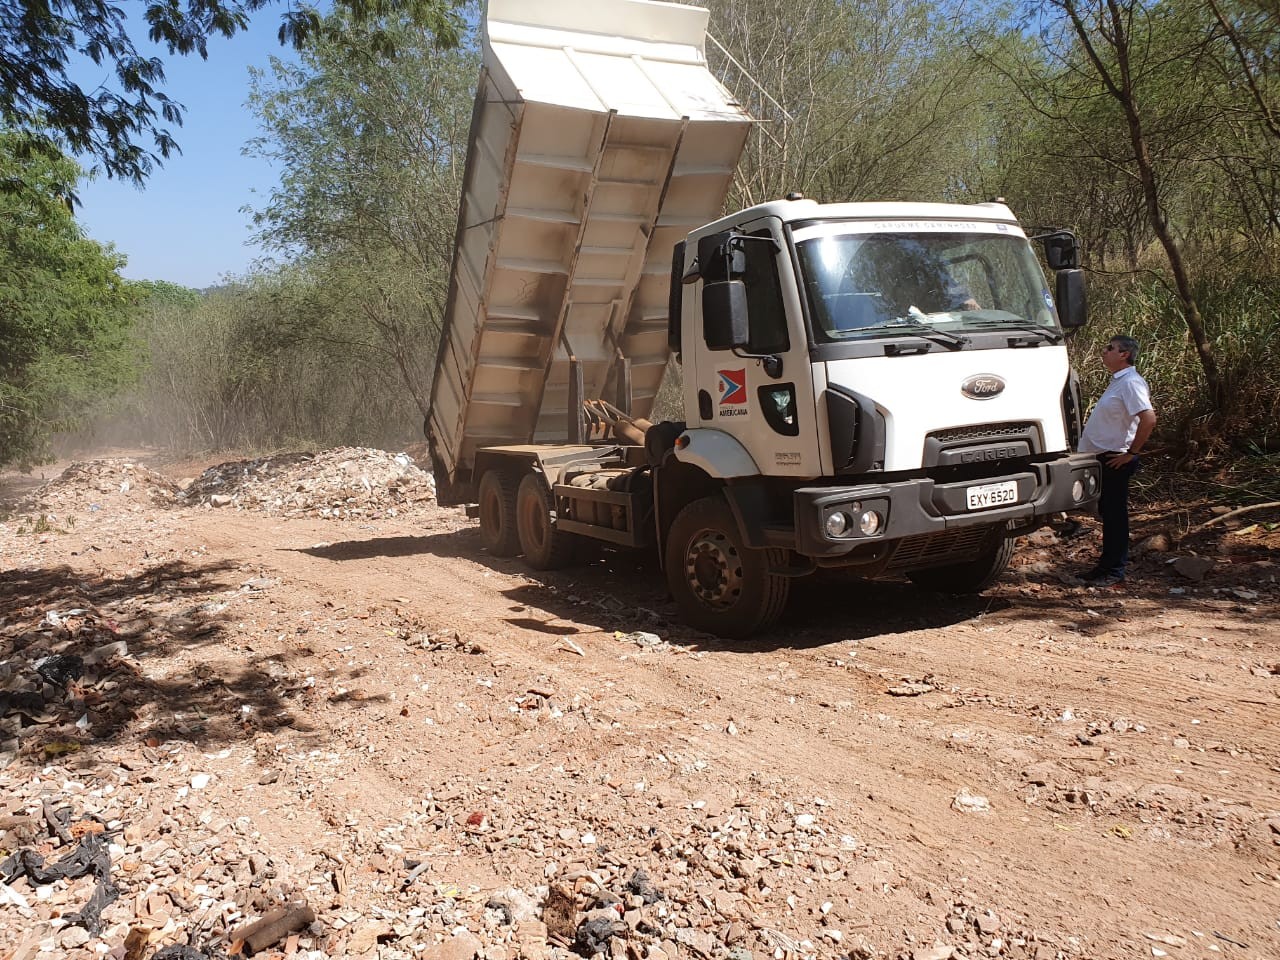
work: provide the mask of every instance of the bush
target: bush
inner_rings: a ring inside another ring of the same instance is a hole
[[[1280,451],[1275,425],[1280,414],[1280,374],[1273,362],[1280,340],[1280,285],[1275,278],[1255,274],[1221,278],[1206,273],[1195,293],[1227,394],[1228,406],[1219,417],[1214,417],[1198,356],[1188,333],[1177,296],[1169,288],[1154,278],[1094,278],[1091,282],[1091,324],[1072,338],[1070,348],[1090,403],[1103,391],[1107,375],[1096,357],[1110,338],[1120,333],[1134,336],[1142,344],[1138,367],[1150,383],[1160,423],[1157,436],[1180,452],[1195,455],[1232,448]]]

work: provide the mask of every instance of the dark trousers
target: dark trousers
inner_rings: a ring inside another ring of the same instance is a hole
[[[1110,459],[1121,454],[1103,453],[1098,456],[1102,465],[1099,503],[1098,507],[1103,529],[1103,548],[1095,569],[1102,573],[1122,575],[1129,558],[1129,522],[1128,507],[1130,478],[1138,471],[1140,460],[1136,458],[1124,467],[1114,468],[1107,465]]]

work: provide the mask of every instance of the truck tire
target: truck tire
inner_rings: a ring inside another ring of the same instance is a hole
[[[507,473],[496,469],[490,469],[482,475],[478,491],[480,534],[482,544],[491,554],[501,557],[514,557],[521,551],[516,525],[516,480]]]
[[[978,557],[971,561],[945,566],[914,571],[907,574],[912,582],[925,589],[938,592],[963,594],[980,592],[996,581],[1007,568],[1015,548],[1015,539],[1002,537],[997,541],[988,545]]]
[[[552,520],[554,501],[543,476],[536,473],[528,473],[520,481],[516,495],[515,514],[519,543],[528,565],[536,570],[558,569],[571,563],[575,558],[579,538],[557,529]]]
[[[727,638],[742,639],[771,625],[783,611],[789,595],[790,579],[770,572],[772,566],[785,566],[786,552],[776,549],[747,549],[732,510],[722,497],[710,496],[690,503],[677,514],[668,534],[665,558],[668,583],[683,620],[692,627]]]

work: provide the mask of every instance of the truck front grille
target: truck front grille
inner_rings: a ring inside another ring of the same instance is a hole
[[[993,469],[998,472],[1003,463],[1041,453],[1043,446],[1039,428],[1033,421],[979,424],[939,430],[926,434],[922,453],[922,464],[926,469],[963,467],[973,476],[992,475]]]
[[[889,572],[945,565],[971,560],[992,534],[991,526],[978,525],[939,532],[906,537],[899,542],[885,569]]]
[[[933,431],[927,435],[928,439],[936,440],[945,445],[960,443],[978,443],[1016,438],[1025,438],[1035,433],[1034,423],[1029,422],[983,424]]]

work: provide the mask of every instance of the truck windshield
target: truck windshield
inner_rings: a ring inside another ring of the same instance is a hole
[[[960,334],[1002,329],[1037,332],[1055,340],[1061,335],[1046,278],[1025,237],[999,232],[929,232],[876,233],[827,235],[804,240],[797,245],[801,271],[818,342],[891,336],[904,332],[917,332],[926,325],[945,333]]]

